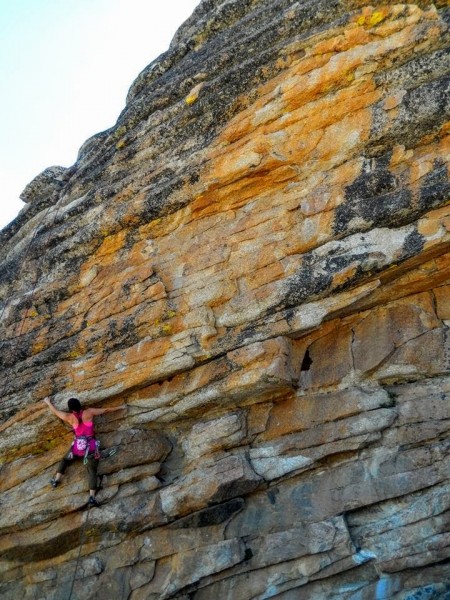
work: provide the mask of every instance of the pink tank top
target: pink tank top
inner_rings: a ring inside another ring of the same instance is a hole
[[[72,448],[73,454],[79,456],[83,456],[85,455],[87,444],[89,448],[88,452],[95,452],[96,448],[96,442],[94,438],[94,425],[93,421],[89,422],[82,422],[82,411],[79,413],[74,413],[77,417],[79,421],[78,425],[74,428],[75,438]],[[90,438],[92,439],[85,439]]]

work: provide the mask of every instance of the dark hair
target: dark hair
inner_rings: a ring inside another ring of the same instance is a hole
[[[70,412],[75,412],[77,413],[81,411],[81,404],[77,398],[70,398],[68,401],[68,408]]]

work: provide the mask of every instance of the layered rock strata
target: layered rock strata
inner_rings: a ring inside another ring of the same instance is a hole
[[[450,332],[450,210],[449,206],[450,82],[448,1],[369,5],[355,0],[203,0],[176,36],[169,50],[142,72],[133,85],[117,125],[85,142],[73,167],[48,169],[23,191],[28,206],[1,234],[1,438],[0,591],[2,598],[192,599],[199,600],[450,598]],[[100,510],[83,511],[87,487],[82,465],[72,467],[62,486],[51,490],[48,481],[72,437],[40,401],[51,394],[60,408],[75,394],[88,406],[129,405],[126,411],[101,417],[97,427],[104,446],[118,452],[101,462]]]

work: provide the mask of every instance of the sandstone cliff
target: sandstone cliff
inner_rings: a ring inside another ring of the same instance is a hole
[[[0,596],[5,599],[184,599],[200,600],[450,598],[450,222],[449,193],[450,119],[449,2],[398,4],[344,0],[203,0],[176,36],[169,50],[139,75],[115,126],[85,142],[73,167],[48,169],[24,189],[25,210],[0,234],[1,354]],[[48,483],[72,435],[41,403],[50,394],[61,409],[74,394],[89,406],[129,405],[127,411],[102,416],[97,424],[104,447],[119,450],[101,463],[103,507],[84,512],[87,485],[82,465],[73,466],[62,486],[53,491]]]

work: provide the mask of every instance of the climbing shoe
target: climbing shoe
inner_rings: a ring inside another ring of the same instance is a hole
[[[93,496],[90,496],[89,499],[88,504],[89,508],[93,507],[97,507],[101,506],[99,504]]]
[[[53,488],[56,488],[59,484],[60,482],[54,478],[52,478],[50,482]]]

